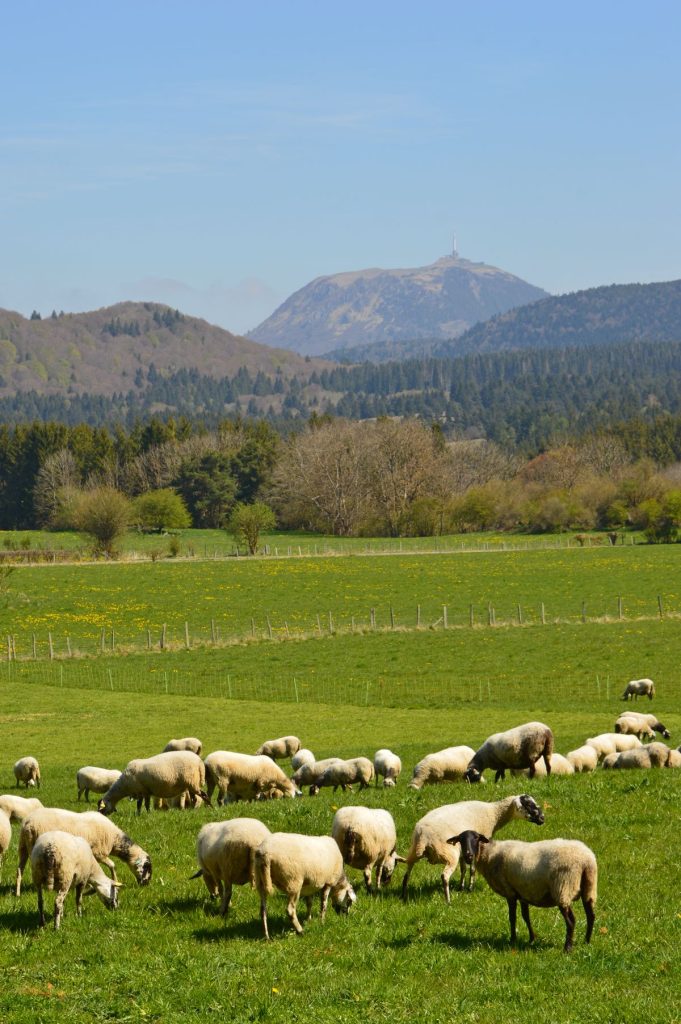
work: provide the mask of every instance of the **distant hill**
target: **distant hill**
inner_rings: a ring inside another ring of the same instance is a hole
[[[634,341],[681,341],[681,280],[671,282],[604,286],[549,298],[499,315],[485,323],[476,325],[457,339],[434,346],[433,354],[444,357],[470,353],[482,353],[531,348],[559,348],[600,345]]]
[[[124,302],[92,312],[54,315],[44,319],[28,319],[15,312],[0,309],[0,397],[30,391],[45,395],[81,394],[109,395],[116,391],[140,390],[155,377],[195,368],[208,377],[221,378],[234,376],[242,367],[254,375],[259,371],[269,375],[279,372],[285,377],[312,372],[311,363],[295,353],[265,346],[159,304]]]
[[[472,325],[509,309],[544,298],[547,293],[507,272],[483,263],[474,263],[452,254],[425,267],[410,269],[371,269],[337,274],[316,279],[292,295],[266,320],[247,335],[261,343],[286,347],[307,355],[344,351],[359,346],[457,337]]]

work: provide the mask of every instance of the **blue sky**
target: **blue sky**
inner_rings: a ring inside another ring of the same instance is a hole
[[[0,306],[22,312],[91,309],[127,298],[162,301],[241,333],[258,324],[283,298],[316,276],[351,269],[424,265],[447,253],[456,229],[461,255],[501,266],[554,293],[615,282],[667,280],[681,277],[680,5],[660,2],[424,2],[251,2],[119,0],[112,4],[23,0],[3,5],[3,55],[0,64]]]

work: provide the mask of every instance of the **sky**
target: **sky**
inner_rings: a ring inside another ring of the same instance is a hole
[[[450,252],[455,231],[461,256],[501,267],[555,294],[603,284],[681,279],[681,63],[678,59],[681,11],[678,3],[598,0],[561,2],[349,0],[252,0],[249,5],[223,0],[118,0],[114,3],[24,0],[2,5],[3,47],[0,74],[0,306],[21,312],[84,311],[127,299],[164,302],[241,334],[254,327],[291,293],[320,275],[371,267],[417,267]]]

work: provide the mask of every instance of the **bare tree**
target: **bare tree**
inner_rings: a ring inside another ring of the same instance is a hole
[[[366,427],[366,454],[367,481],[370,498],[376,512],[385,522],[391,536],[398,535],[407,510],[416,499],[434,491],[437,483],[444,475],[445,462],[444,455],[436,449],[436,443],[432,431],[416,420],[395,420],[386,418]]]
[[[483,439],[451,442],[447,445],[448,479],[451,491],[456,494],[462,494],[471,486],[482,486],[495,479],[502,480],[509,480],[518,472],[520,461],[515,453],[503,450],[496,443]]]
[[[81,481],[74,456],[69,449],[63,448],[52,454],[48,455],[38,471],[33,491],[34,506],[38,522],[44,526],[53,526],[57,524],[66,494],[76,491],[80,487]]]

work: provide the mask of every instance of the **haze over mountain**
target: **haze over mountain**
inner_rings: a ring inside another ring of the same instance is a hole
[[[447,339],[460,335],[474,324],[515,307],[545,298],[546,292],[507,272],[486,264],[468,261],[453,253],[425,267],[408,269],[371,269],[348,272],[317,278],[288,298],[269,318],[247,335],[260,343],[290,348],[303,354],[323,354],[333,350],[341,352],[359,346],[425,339]]]

